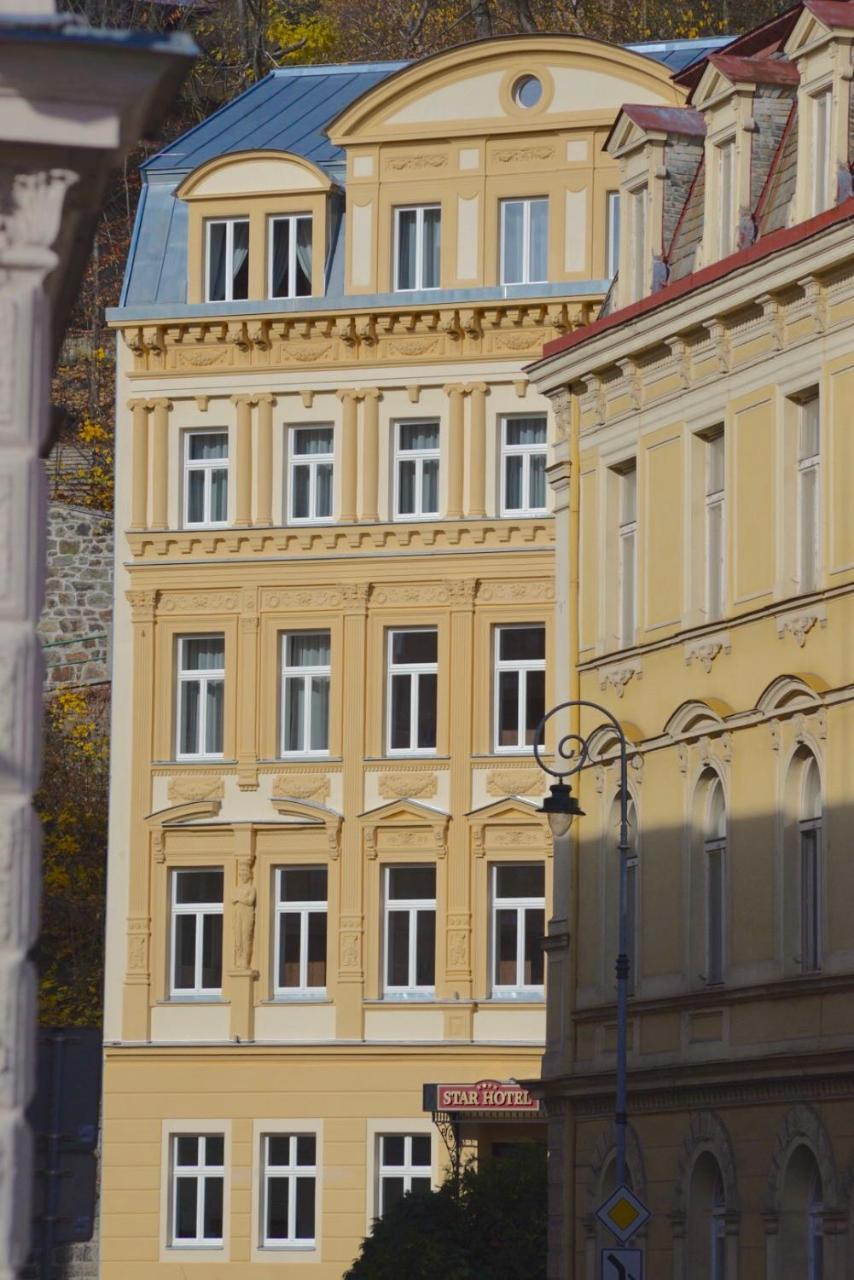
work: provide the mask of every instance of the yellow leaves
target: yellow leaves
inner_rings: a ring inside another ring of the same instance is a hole
[[[276,60],[281,64],[296,63],[311,63],[325,61],[336,45],[338,34],[332,19],[328,14],[319,13],[303,17],[302,20],[292,21],[282,14],[274,17],[267,27],[267,40],[273,48],[283,51]]]

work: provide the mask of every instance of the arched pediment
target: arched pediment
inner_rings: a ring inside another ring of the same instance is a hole
[[[329,136],[336,145],[389,140],[399,137],[469,135],[473,132],[505,132],[512,128],[553,127],[558,119],[566,123],[571,116],[614,114],[627,99],[647,103],[681,104],[685,95],[662,65],[624,48],[574,36],[518,35],[477,41],[422,59],[382,81],[345,109],[329,126]],[[527,109],[515,103],[512,88],[521,76],[537,76],[543,89],[539,102]]]
[[[779,676],[767,686],[757,701],[756,708],[766,714],[794,711],[817,706],[821,701],[820,695],[828,688],[827,684],[818,677],[809,673],[799,673]]]
[[[322,824],[340,818],[339,814],[323,805],[282,796],[273,796],[271,802],[277,813],[281,816],[289,818],[299,824]]]
[[[707,701],[691,700],[680,705],[667,721],[663,730],[673,738],[681,737],[691,734],[703,734],[725,729],[725,718],[733,713],[732,709],[720,700],[711,699]]]
[[[148,826],[154,828],[189,823],[195,820],[216,817],[221,811],[221,801],[217,799],[208,799],[185,802],[151,813],[145,820]]]
[[[321,192],[329,190],[332,184],[328,176],[310,162],[299,156],[287,152],[269,151],[250,151],[224,154],[201,165],[184,179],[177,189],[177,195],[186,201],[209,198],[220,199],[239,196],[262,196]]]

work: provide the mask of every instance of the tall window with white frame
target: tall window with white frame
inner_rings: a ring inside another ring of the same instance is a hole
[[[435,990],[436,915],[436,868],[429,866],[394,866],[385,868],[385,921],[384,936],[385,978],[384,989],[387,997],[430,997]]]
[[[534,515],[546,512],[547,419],[545,415],[510,415],[503,417],[501,425],[502,466],[501,508],[504,515]]]
[[[725,572],[725,440],[723,427],[719,426],[704,435],[705,471],[705,504],[706,618],[712,620],[722,617],[724,610]]]
[[[205,260],[206,302],[247,300],[248,296],[249,278],[249,220],[244,218],[208,220],[205,225]]]
[[[499,998],[539,998],[544,992],[545,870],[543,863],[497,864],[492,867],[492,909],[493,995]]]
[[[500,201],[500,278],[503,285],[541,283],[548,280],[548,197],[505,199]]]
[[[606,259],[606,270],[608,278],[612,280],[616,275],[619,268],[620,226],[620,191],[609,191],[607,195]]]
[[[325,867],[278,868],[276,875],[275,996],[283,998],[323,997],[326,988],[327,942],[327,871]]]
[[[171,878],[171,996],[181,998],[215,998],[221,994],[222,982],[223,896],[224,873],[221,869],[194,869],[174,869]]]
[[[718,227],[719,235],[718,252],[721,259],[734,251],[734,242],[735,211],[734,207],[735,191],[735,139],[730,139],[717,146],[717,168],[719,205],[718,214]]]
[[[831,195],[831,181],[833,176],[831,119],[832,101],[831,89],[829,87],[811,96],[813,146],[811,158],[812,164],[812,214],[821,213],[829,207],[832,202]]]
[[[798,494],[797,498],[798,516],[798,583],[801,593],[816,590],[819,584],[821,539],[820,534],[820,397],[817,390],[802,397],[798,405]]]
[[[619,642],[622,648],[634,644],[637,621],[637,469],[636,460],[632,459],[617,468],[618,488],[618,589],[619,593],[617,622]]]
[[[331,662],[330,631],[324,630],[283,633],[282,641],[281,754],[288,755],[324,756],[329,754],[329,729]]]
[[[419,519],[436,517],[439,512],[440,427],[437,421],[400,422],[395,425],[395,494],[394,511],[397,519]]]
[[[387,750],[389,754],[412,754],[431,753],[436,751],[437,730],[438,635],[435,628],[411,628],[388,631]]]
[[[395,235],[394,254],[395,271],[394,282],[395,291],[437,289],[440,285],[441,205],[424,205],[396,208],[394,220]]]
[[[312,216],[307,214],[290,214],[271,217],[268,221],[268,293],[270,298],[292,298],[312,295]]]
[[[225,657],[224,635],[211,634],[202,636],[184,636],[177,640],[177,758],[182,759],[205,758],[220,758],[223,752]]]
[[[184,489],[183,502],[185,526],[189,528],[222,526],[227,523],[228,487],[228,435],[226,431],[214,432],[188,431],[184,433]]]
[[[649,275],[647,241],[647,216],[648,188],[645,184],[632,191],[630,213],[631,253],[632,257],[631,262],[632,300],[640,300],[647,292],[647,281]]]
[[[317,1136],[312,1133],[291,1134],[278,1133],[262,1135],[262,1212],[261,1247],[267,1249],[310,1249],[316,1246],[317,1144]]]
[[[378,1216],[381,1217],[407,1194],[428,1193],[432,1187],[432,1143],[430,1134],[392,1134],[378,1136],[377,1180],[378,1184]]]
[[[508,625],[497,627],[495,635],[495,690],[494,697],[495,751],[500,752],[532,751],[537,728],[545,712],[545,627],[541,625]]]
[[[710,775],[706,780],[707,789],[704,852],[706,891],[706,981],[708,985],[720,984],[724,981],[725,959],[725,903],[727,835],[726,826],[726,809],[722,783],[716,775]]]
[[[822,833],[822,804],[820,774],[815,758],[810,754],[803,763],[801,789],[801,816],[799,824],[800,869],[800,966],[803,973],[815,973],[821,969]]]
[[[223,1134],[172,1134],[171,1139],[171,1194],[169,1243],[174,1248],[220,1248],[223,1243],[225,1141]]]
[[[290,454],[289,515],[291,521],[310,523],[330,521],[333,515],[334,429],[330,427],[295,427],[290,432]]]

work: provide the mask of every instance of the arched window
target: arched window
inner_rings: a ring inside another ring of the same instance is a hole
[[[823,1240],[823,1191],[821,1177],[815,1157],[808,1146],[801,1144],[796,1147],[788,1162],[783,1183],[778,1250],[780,1280],[824,1280]]]
[[[800,962],[802,973],[817,972],[821,966],[821,953],[822,805],[820,776],[816,760],[810,753],[804,759],[801,772],[800,817],[799,825],[800,915]]]
[[[692,1280],[726,1280],[726,1201],[723,1179],[717,1160],[711,1152],[705,1150],[697,1159],[692,1170],[689,1193],[687,1231],[687,1275]]]
[[[709,985],[722,983],[724,978],[725,958],[725,897],[726,875],[726,810],[722,783],[716,774],[709,772],[703,778],[706,788],[703,852],[705,877],[705,933],[706,953],[705,978]]]

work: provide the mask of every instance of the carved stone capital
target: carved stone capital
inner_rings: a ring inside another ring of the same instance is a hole
[[[19,171],[4,164],[0,169],[0,252],[5,258],[17,252],[42,251],[34,264],[48,270],[54,265],[55,257],[50,251],[59,232],[66,193],[70,187],[78,181],[78,174],[68,169],[60,169]]]
[[[599,673],[599,682],[600,690],[604,692],[608,687],[612,688],[618,698],[622,698],[627,684],[633,677],[639,680],[642,679],[642,671],[641,662],[639,658],[629,660],[624,663],[610,667],[600,668]]]
[[[808,634],[817,624],[823,628],[827,625],[826,612],[823,605],[816,605],[790,614],[779,616],[777,620],[777,630],[778,638],[782,639],[787,633],[791,634],[799,648],[803,648]]]

